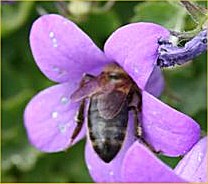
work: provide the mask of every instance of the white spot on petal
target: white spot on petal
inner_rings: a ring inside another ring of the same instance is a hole
[[[65,124],[58,124],[58,128],[60,132],[60,133],[64,134],[65,133],[67,129],[67,125]]]
[[[49,34],[49,37],[52,38],[54,37],[54,32],[51,31]]]
[[[54,119],[58,117],[58,112],[54,111],[53,113],[52,111],[52,118]]]
[[[70,128],[71,126],[70,122],[69,124],[68,122],[66,125],[67,128]]]
[[[54,66],[52,69],[54,70],[52,71],[58,72],[59,74],[60,70],[58,67]]]
[[[58,44],[57,43],[53,43],[53,47],[56,48],[58,47]]]
[[[57,47],[58,46],[56,38],[53,38],[52,41],[54,47]]]
[[[70,100],[66,97],[62,97],[61,100],[62,105],[63,104],[68,104],[66,103]]]
[[[56,47],[54,48],[58,47],[57,38],[56,40],[54,32],[51,31],[49,34],[49,36],[52,42],[53,47]]]
[[[67,129],[71,127],[72,124],[68,123],[59,123],[57,126],[61,134],[62,132],[62,134],[66,133]]]
[[[64,20],[66,21],[63,21],[63,24],[66,24],[64,25],[68,24],[68,21]]]
[[[187,153],[186,149],[184,152],[183,150],[183,154],[186,154]]]
[[[66,71],[61,69],[56,66],[53,66],[52,69],[54,72],[58,73],[59,76],[57,77],[60,77],[64,75],[66,75],[67,72]]]
[[[155,115],[158,113],[155,111],[153,111],[152,114]]]
[[[109,173],[110,176],[113,176],[114,174],[113,170],[112,172],[111,170]]]
[[[135,67],[134,71],[136,71],[134,72],[138,74],[139,73],[139,69],[138,71],[137,67]]]
[[[198,161],[201,162],[202,160],[202,153],[199,153],[198,157]]]
[[[53,38],[52,41],[53,43],[57,43],[57,42],[56,38]]]
[[[91,170],[92,168],[90,164],[88,164],[88,169]]]

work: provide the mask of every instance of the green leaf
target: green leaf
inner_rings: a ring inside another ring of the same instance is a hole
[[[132,17],[133,17],[134,13],[133,8],[134,10],[134,7],[140,3],[142,2],[136,1],[116,1],[116,2],[113,8],[117,14],[119,18],[122,22],[122,25],[127,24],[128,24]]]
[[[84,154],[84,141],[69,149],[67,152],[42,154],[37,150],[30,145],[26,133],[23,123],[23,115],[24,109],[29,100],[31,96],[32,91],[24,90],[16,95],[3,101],[2,104],[3,109],[2,114],[2,170],[4,174],[4,182],[61,182],[92,182],[87,170],[85,163]]]
[[[84,154],[84,147],[85,141],[82,141],[70,148],[65,152],[45,154],[42,155],[33,169],[29,171],[24,173],[20,179],[19,182],[56,182],[92,182],[92,180],[88,173],[88,171],[85,163]]]
[[[196,114],[192,117],[198,122],[199,122],[201,128],[205,133],[207,130],[207,111],[205,108],[204,110],[198,111],[197,114]]]
[[[26,21],[31,14],[30,13],[33,7],[34,1],[19,1],[21,2],[16,2],[16,4],[8,5],[5,6],[4,4],[2,7],[2,13],[1,32],[1,36],[5,36],[15,31],[19,28],[24,25]]]
[[[151,22],[162,25],[163,26],[166,28],[171,29],[177,31],[179,31],[183,29],[184,20],[186,13],[184,9],[185,8],[183,8],[175,3],[175,4],[164,2],[142,2],[144,3],[139,3],[135,8],[135,14],[131,20],[133,22],[141,22],[139,21],[146,22]]]
[[[12,97],[14,95],[18,94],[21,90],[25,89],[34,90],[34,93],[43,89],[55,83],[52,82],[43,75],[37,66],[31,53],[31,50],[29,46],[29,32],[32,24],[27,24],[27,26],[21,27],[19,31],[16,32],[8,37],[2,39],[2,43],[4,47],[2,49],[2,79],[3,77],[2,84],[2,98],[4,99]]]
[[[193,116],[199,112],[199,111],[204,110],[207,108],[206,101],[206,84],[207,86],[206,77],[206,61],[203,57],[207,54],[204,54],[192,62],[191,62],[184,66],[179,66],[174,68],[168,69],[165,70],[166,88],[166,90],[162,97],[162,100],[179,110],[193,117]]]
[[[24,90],[18,94],[17,95],[2,101],[2,161],[2,171],[6,171],[10,169],[15,166],[16,167],[20,170],[24,171],[32,168],[36,161],[39,154],[40,153],[36,150],[29,144],[23,124],[23,115],[24,109],[31,96],[32,92],[28,90]]]
[[[178,163],[181,159],[181,157],[169,157],[162,155],[158,155],[159,159],[160,159],[172,168],[174,169]]]
[[[196,5],[198,4],[195,4],[189,1],[181,1],[181,2],[189,13],[194,21],[198,24],[202,25],[205,21],[206,19],[207,21],[207,16],[206,16],[208,12],[207,11],[205,8],[198,6]]]

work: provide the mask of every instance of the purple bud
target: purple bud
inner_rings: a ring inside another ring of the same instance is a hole
[[[160,45],[158,49],[159,55],[157,62],[157,65],[161,67],[168,67],[173,66],[176,64],[181,65],[196,57],[202,53],[203,52],[207,50],[207,31],[206,29],[202,31],[192,39],[186,43],[184,47],[181,47],[175,46],[170,42],[168,40],[160,39],[158,42],[159,46]]]
[[[15,3],[15,0],[2,0],[1,3],[4,4],[11,4]]]

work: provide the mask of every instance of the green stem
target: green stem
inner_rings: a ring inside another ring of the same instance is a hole
[[[201,7],[200,7],[193,3],[188,1],[181,1],[181,2],[189,13],[193,19],[197,24],[201,24],[202,25],[206,20],[206,18],[207,10]]]
[[[184,32],[178,32],[178,30],[174,31],[170,30],[171,35],[176,37],[180,40],[189,40],[191,39],[198,34],[201,30],[206,28],[207,27],[206,23],[207,25],[208,14],[206,9],[198,6],[197,5],[192,3],[188,1],[180,1],[184,6],[189,13],[193,19],[197,24],[197,27],[194,29],[190,31]]]

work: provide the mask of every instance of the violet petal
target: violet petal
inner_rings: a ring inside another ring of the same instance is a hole
[[[56,152],[61,151],[65,149],[69,146],[70,139],[73,131],[76,125],[74,118],[78,108],[79,103],[70,103],[70,95],[76,87],[68,83],[63,83],[49,88],[44,90],[39,93],[30,101],[25,110],[24,117],[24,121],[28,136],[31,143],[33,145],[40,150],[46,152]],[[74,144],[85,136],[86,130],[84,126],[83,128],[78,136],[74,141]]]
[[[30,35],[30,44],[34,58],[41,71],[50,79],[56,82],[79,81],[83,74],[88,72],[92,74],[97,74],[100,70],[108,61],[105,56],[103,52],[95,45],[89,37],[72,22],[65,18],[59,15],[53,14],[48,14],[50,15],[45,15],[36,20],[33,24]]]
[[[198,141],[200,134],[200,128],[198,124],[192,119],[186,115],[176,110],[165,104],[151,95],[144,91],[143,90],[142,99],[142,119],[144,135],[147,142],[148,142],[154,147],[156,151],[160,151],[164,154],[168,156],[178,156],[184,154],[191,149],[194,144]]]
[[[155,65],[158,56],[157,52],[158,46],[158,39],[162,37],[168,37],[170,33],[166,29],[156,24],[150,23],[133,23],[126,26],[124,26],[118,29],[110,36],[105,45],[104,49],[107,56],[111,59],[119,63],[125,70],[135,81],[141,89],[144,89],[146,83]]]
[[[191,151],[187,153],[184,157],[178,164],[175,169],[175,173],[180,176],[186,180],[190,182],[204,182],[204,183],[208,182],[207,171],[208,171],[207,166],[207,137],[205,137],[199,141],[191,150]]]
[[[124,182],[184,182],[184,180],[182,179],[173,172],[174,171],[162,162],[146,147],[137,141],[130,147],[125,156],[123,161],[121,173]]]
[[[130,112],[129,119],[127,133],[123,145],[121,149],[114,159],[109,163],[106,163],[101,160],[98,156],[94,150],[92,146],[91,141],[90,142],[88,137],[88,141],[86,145],[85,154],[86,161],[89,172],[95,182],[122,182],[120,172],[122,160],[127,150],[135,140],[134,131],[133,121],[132,116],[133,116]]]
[[[154,67],[153,71],[150,76],[146,84],[145,89],[145,90],[151,94],[156,97],[159,97],[161,94],[164,88],[164,78],[162,72],[159,67],[155,66],[157,67]]]

